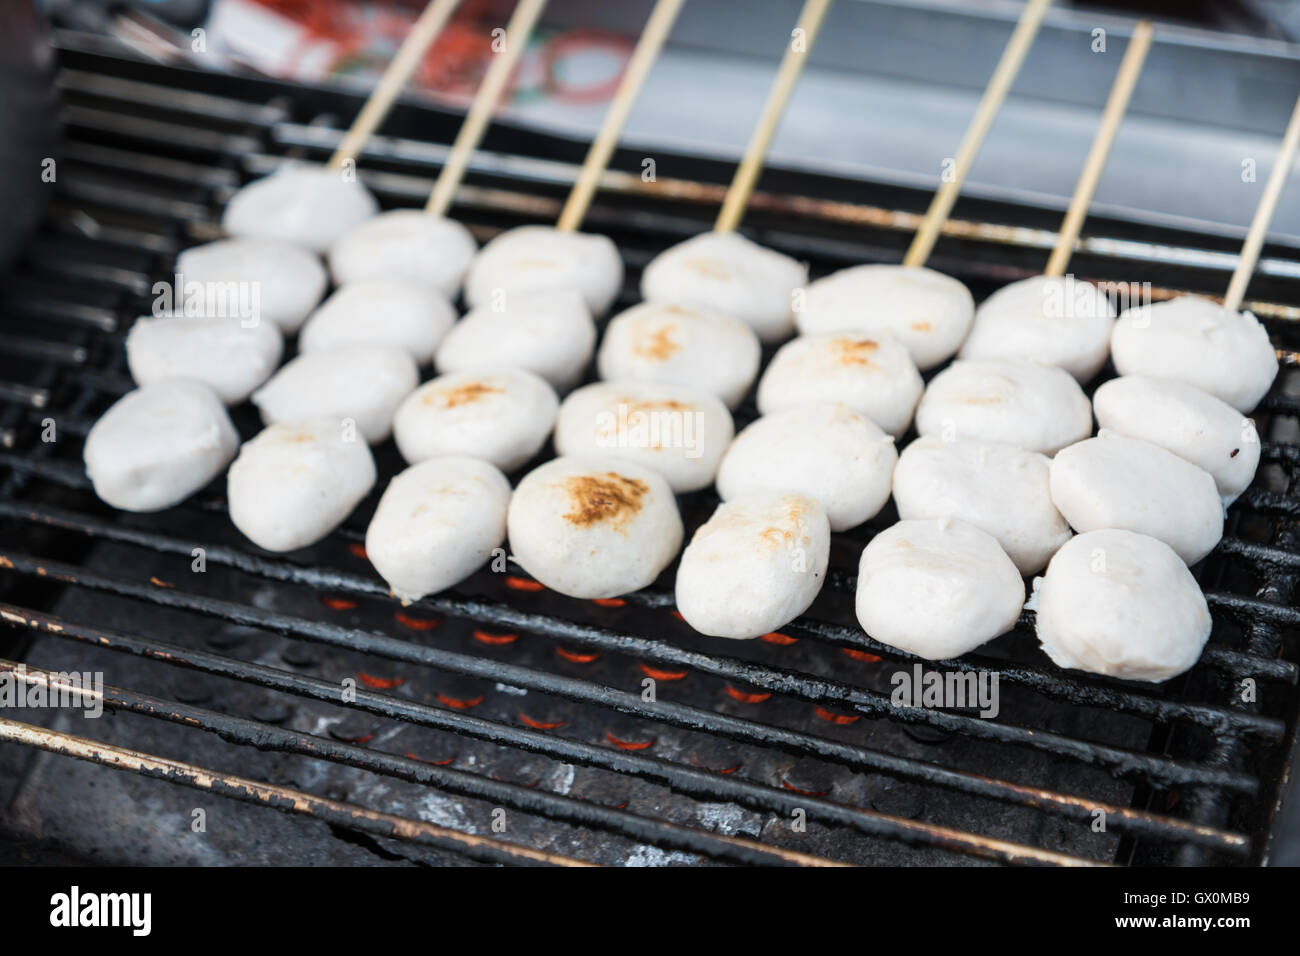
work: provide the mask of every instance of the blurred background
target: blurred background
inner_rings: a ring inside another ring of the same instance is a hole
[[[1054,206],[1062,205],[1073,186],[1134,18],[1149,14],[1162,26],[1093,208],[1205,232],[1234,231],[1248,222],[1257,192],[1242,182],[1246,165],[1266,171],[1300,85],[1300,5],[1284,0],[1084,2],[1057,2],[969,178],[968,195]],[[773,166],[925,187],[936,182],[941,164],[955,149],[1022,4],[1017,0],[838,0],[771,149]],[[363,90],[373,82],[422,5],[401,0],[43,0],[63,46],[110,45],[139,56],[215,71],[263,74],[307,84],[337,84]],[[690,0],[627,126],[624,145],[731,160],[742,150],[800,6],[799,0]],[[582,139],[595,130],[650,1],[553,0],[516,81],[506,115],[512,122]],[[485,67],[489,26],[503,23],[513,4],[496,0],[465,0],[418,73],[411,96],[453,106],[467,101]],[[1291,190],[1277,216],[1274,231],[1283,241],[1300,237],[1300,190]]]
[[[1134,17],[1153,16],[1163,26],[1097,196],[1097,212],[1149,213],[1153,220],[1207,232],[1246,224],[1256,191],[1242,187],[1243,164],[1267,168],[1300,84],[1300,6],[1288,0],[1226,0],[1068,3],[1055,5],[970,178],[969,194],[1056,206],[1070,194]],[[921,187],[935,182],[942,160],[952,154],[1022,4],[1015,0],[841,0],[836,4],[771,150],[771,164]],[[401,0],[43,0],[63,44],[112,44],[131,54],[221,72],[267,74],[301,83],[369,87],[422,5]],[[626,130],[624,144],[730,159],[740,154],[800,5],[797,0],[690,0]],[[595,130],[650,1],[553,0],[514,87],[507,118],[580,139]],[[463,105],[486,67],[485,30],[505,21],[513,4],[496,0],[466,0],[417,73],[412,97]],[[1300,191],[1291,191],[1274,224],[1279,237],[1300,237]]]

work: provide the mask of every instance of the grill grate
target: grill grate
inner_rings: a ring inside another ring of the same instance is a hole
[[[79,723],[73,732],[0,718],[0,739],[316,818],[342,831],[469,861],[566,864],[640,859],[807,865],[897,861],[1079,864],[1261,862],[1297,714],[1294,588],[1300,564],[1294,472],[1300,461],[1300,409],[1288,368],[1260,411],[1265,461],[1256,484],[1231,510],[1225,540],[1200,570],[1216,629],[1200,665],[1168,686],[1144,687],[1057,671],[1034,648],[1031,622],[949,668],[997,670],[1002,687],[1000,716],[893,706],[889,677],[915,660],[870,640],[851,622],[852,562],[891,513],[834,540],[832,577],[809,617],[764,640],[720,647],[673,619],[671,593],[661,586],[610,602],[576,602],[540,590],[521,569],[479,574],[455,592],[399,608],[360,551],[367,506],[325,543],[286,558],[255,553],[225,519],[221,483],[179,508],[153,516],[114,514],[93,497],[80,465],[80,441],[98,414],[129,387],[120,339],[181,247],[215,237],[214,216],[237,185],[288,155],[325,156],[354,101],[317,91],[117,60],[64,46],[60,79],[69,136],[52,213],[0,301],[0,609],[28,682],[60,686],[57,663],[102,661],[105,704],[124,720]],[[924,195],[773,170],[749,220],[759,240],[811,260],[815,275],[858,261],[896,258]],[[481,238],[524,220],[550,217],[582,147],[505,127],[494,130],[457,211]],[[705,161],[659,159],[659,169],[688,172],[648,197],[638,177],[613,173],[588,225],[615,238],[629,261],[629,305],[639,269],[656,251],[703,227],[727,170]],[[1089,277],[1212,291],[1221,285],[1230,241],[1115,222],[1100,223],[1077,260]],[[1053,211],[968,201],[934,262],[983,292],[1039,266]],[[404,105],[362,171],[385,205],[409,205],[426,190],[445,149],[455,116]],[[1298,269],[1285,251],[1266,260],[1256,287],[1272,301],[1296,301]],[[1299,340],[1292,307],[1256,303],[1289,367]],[[247,773],[260,753],[294,758],[294,787]],[[433,789],[459,802],[455,826],[436,822],[413,796]],[[144,748],[154,738],[138,718],[175,726],[178,760]],[[332,768],[350,768],[341,799],[306,785]],[[682,500],[688,532],[717,501],[703,492]],[[377,450],[382,486],[401,464],[392,445]],[[354,700],[340,707],[340,680],[359,677]],[[247,407],[234,412],[245,438],[257,429]],[[513,813],[504,834],[491,827],[495,807]],[[194,548],[202,548],[207,571],[191,574]],[[1241,681],[1258,684],[1255,700],[1242,700]],[[49,419],[59,440],[40,440]],[[236,748],[204,749],[208,737]]]

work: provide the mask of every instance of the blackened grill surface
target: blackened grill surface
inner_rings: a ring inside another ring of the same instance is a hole
[[[133,316],[149,311],[151,282],[169,277],[176,250],[215,236],[212,224],[232,189],[285,154],[316,158],[309,123],[339,126],[356,101],[312,90],[200,74],[63,51],[67,145],[50,218],[3,291],[0,331],[0,554],[8,568],[0,577],[0,657],[50,671],[103,671],[112,708],[100,721],[63,711],[5,711],[12,719],[504,843],[476,851],[395,836],[378,824],[311,819],[16,744],[0,744],[0,790],[10,856],[112,862],[433,864],[510,859],[510,846],[595,863],[1141,863],[1260,862],[1297,711],[1293,594],[1300,544],[1289,535],[1300,505],[1292,490],[1300,427],[1287,368],[1260,413],[1265,462],[1255,486],[1230,513],[1225,542],[1199,571],[1217,621],[1210,650],[1191,674],[1156,688],[1059,672],[1036,651],[1030,621],[959,665],[1001,671],[1001,714],[989,721],[969,712],[899,710],[890,706],[891,676],[914,662],[867,639],[852,621],[851,580],[862,544],[894,519],[891,509],[833,544],[834,579],[806,618],[766,641],[726,642],[699,638],[671,615],[671,569],[655,587],[611,607],[535,591],[519,568],[481,572],[454,593],[401,609],[358,551],[364,525],[385,482],[402,465],[391,443],[377,450],[382,482],[342,530],[317,547],[283,557],[257,552],[225,518],[221,481],[178,509],[151,516],[118,515],[94,499],[80,471],[81,440],[93,419],[129,386],[120,341]],[[755,238],[809,259],[816,276],[859,261],[896,261],[907,233],[764,210],[761,201],[746,221]],[[630,278],[619,308],[634,303],[640,267],[658,250],[708,225],[710,205],[606,192],[587,221],[625,250]],[[527,165],[475,175],[457,212],[482,238],[550,208],[563,186]],[[978,295],[1040,267],[1040,250],[946,239],[933,264],[964,279]],[[361,168],[385,205],[414,205],[436,171],[409,141],[380,142]],[[762,184],[768,194],[835,199],[917,211],[924,194],[771,171]],[[1092,255],[1073,264],[1086,277],[1219,292],[1221,273]],[[486,146],[496,156],[578,161],[583,145],[498,126]],[[456,127],[454,115],[403,106],[385,132],[445,144]],[[1094,221],[1089,232],[1213,251],[1231,250],[1231,241]],[[1051,229],[1053,212],[966,202],[961,217]],[[725,165],[657,155],[659,176],[725,183]],[[1251,288],[1259,299],[1290,304],[1296,284],[1269,278]],[[703,493],[682,500],[688,531],[704,519],[717,500]],[[1300,348],[1293,324],[1268,322],[1278,348]],[[247,406],[234,412],[245,439],[258,427]],[[193,548],[205,549],[206,572],[192,572]],[[356,683],[356,702],[340,704],[343,681]],[[42,442],[43,420],[54,419],[58,441]],[[615,168],[640,169],[639,157],[620,156]],[[1259,688],[1254,702],[1241,699],[1245,679]]]

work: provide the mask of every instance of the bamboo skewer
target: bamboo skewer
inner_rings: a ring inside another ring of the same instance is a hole
[[[519,0],[507,26],[503,50],[495,55],[473,100],[425,207],[427,213],[438,216],[445,215],[463,178],[472,154],[482,140],[497,106],[547,0]]]
[[[903,260],[904,266],[921,267],[928,258],[950,213],[971,165],[1035,38],[1050,0],[1029,0],[1025,7],[1001,57],[956,155],[952,178],[942,184],[932,200],[920,227]]]
[[[800,75],[829,6],[831,0],[806,0],[796,27],[802,34],[803,48],[799,50],[793,42],[788,46],[760,117],[726,194],[714,227],[716,232],[731,232],[738,226],[761,171],[769,145],[795,85]]]
[[[427,50],[441,31],[461,0],[431,0],[413,26],[328,162],[328,168],[339,169],[348,159],[355,159],[369,138],[383,121],[397,97],[405,86]]]
[[[1284,187],[1293,167],[1300,140],[1300,99],[1298,99],[1289,122],[1273,168],[1249,229],[1236,266],[1222,304],[1231,311],[1238,311],[1257,263],[1269,226]]]
[[[684,0],[657,0],[613,98],[600,130],[587,153],[584,163],[557,221],[557,230],[574,231],[580,226],[614,150],[632,107],[676,19]]]
[[[1152,42],[1152,24],[1144,19],[1136,25],[1115,79],[1083,170],[1074,191],[1055,246],[1043,274],[1050,277],[1062,277],[1076,245],[1090,205]]]

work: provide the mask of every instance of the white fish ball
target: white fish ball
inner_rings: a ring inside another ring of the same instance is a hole
[[[1007,445],[969,441],[944,442],[938,439],[921,437],[904,449],[894,470],[893,493],[900,519],[952,518],[964,521],[994,536],[1023,576],[1039,572],[1059,547],[1072,536],[1070,527],[1052,501],[1049,478],[1050,458]]]
[[[508,533],[511,552],[520,565],[547,588],[572,597],[594,599],[611,598],[649,586],[675,557],[682,543],[683,527],[672,490],[657,472],[630,462],[604,457],[558,457],[536,468],[521,480],[512,497],[508,514]]]
[[[811,403],[761,417],[737,434],[721,461],[716,480],[719,495],[725,502],[760,492],[802,494],[816,500],[827,515],[833,532],[852,528],[875,516],[889,499],[893,471],[898,458],[893,437],[843,403]]]
[[[1188,567],[1168,545],[1151,537],[1118,528],[1083,532],[1061,548],[1051,561],[1044,577],[1036,579],[1030,606],[1036,609],[1036,632],[1044,652],[1059,666],[1119,678],[1152,682],[1163,681],[1189,670],[1199,658],[1211,632],[1212,622],[1207,603]]]
[[[907,348],[918,368],[925,371],[952,357],[968,334],[975,311],[973,298],[963,282],[929,268],[881,264],[869,264],[843,269],[809,284],[803,308],[795,310],[795,322],[801,335],[841,332],[876,334],[888,332]]]
[[[430,362],[438,345],[456,320],[455,310],[443,294],[427,284],[392,277],[384,279],[360,280],[341,286],[310,316],[299,334],[299,348],[303,353],[356,345],[380,345],[403,349],[421,366]]]
[[[454,299],[478,247],[470,231],[460,222],[414,209],[398,209],[385,212],[366,220],[338,237],[329,248],[328,263],[336,284],[340,285],[369,280],[393,280],[424,283],[447,298]]]
[[[388,346],[358,345],[307,352],[298,356],[286,364],[251,397],[265,424],[292,423],[332,417],[337,426],[346,430],[350,421],[368,443],[375,444],[389,437],[396,408],[418,384],[418,370],[414,361],[404,350]]]
[[[642,297],[647,301],[672,303],[712,310],[736,317],[751,326],[763,341],[774,342],[789,336],[794,328],[793,310],[795,293],[806,284],[808,276],[806,265],[790,257],[762,246],[737,233],[708,232],[690,238],[657,255],[644,269],[641,284]]]
[[[728,315],[691,306],[654,302],[638,304],[610,320],[597,357],[599,374],[604,380],[632,380],[696,386],[717,396],[731,409],[739,404],[758,375],[761,353],[759,338],[750,326]]]
[[[267,321],[248,326],[238,318],[196,318],[174,317],[151,318],[146,316],[137,319],[127,335],[125,344],[128,366],[135,383],[144,385],[171,378],[191,379],[211,387],[226,405],[235,405],[242,402],[275,371],[283,350],[283,340],[278,329]]]
[[[573,289],[509,294],[501,310],[487,304],[473,309],[451,328],[436,352],[436,366],[440,372],[473,372],[506,366],[521,368],[541,376],[559,392],[568,391],[581,380],[594,350],[596,338],[595,323],[583,297]]]
[[[1063,369],[1026,362],[958,360],[931,380],[916,410],[916,425],[919,435],[946,440],[972,440],[1006,444],[1049,455],[1090,435],[1092,427],[1091,405],[1076,381]]]
[[[1137,374],[1178,380],[1197,386],[1244,413],[1254,409],[1267,392],[1278,372],[1278,361],[1266,330],[1251,312],[1234,312],[1200,296],[1185,296],[1128,310],[1121,315],[1112,334],[1111,349],[1115,366],[1121,375]]]
[[[405,469],[392,479],[380,500],[364,539],[367,557],[400,600],[410,602],[457,585],[484,564],[505,538],[507,510],[511,493],[509,482],[495,466],[480,459],[457,457],[431,459]]]
[[[232,316],[270,322],[286,333],[295,331],[320,300],[328,284],[328,275],[318,256],[308,249],[283,239],[249,237],[218,240],[184,250],[177,258],[176,269],[183,286],[178,292],[187,292],[192,283],[203,304],[194,314]],[[246,308],[256,314],[245,315]]]
[[[706,635],[735,639],[750,639],[772,632],[800,616],[814,602],[824,582],[829,558],[830,528],[823,509],[812,499],[801,495],[760,493],[720,504],[710,519],[698,529],[682,554],[675,585],[676,607],[688,625]]]
[[[924,383],[908,351],[889,334],[869,336],[863,334],[827,333],[800,337],[784,345],[772,359],[759,382],[757,400],[759,411],[764,415],[813,402],[842,402],[869,418],[884,430],[898,438],[906,431],[924,389]]]
[[[932,661],[959,657],[1014,627],[1025,600],[1024,582],[1015,566],[993,536],[963,521],[946,519],[904,520],[875,536],[864,550],[860,562],[856,598],[857,618],[868,635],[882,643]]]
[[[465,297],[470,306],[507,307],[512,294],[570,289],[579,292],[593,315],[603,316],[622,288],[624,275],[622,260],[614,243],[607,236],[577,232],[565,232],[548,226],[528,225],[506,231],[489,241],[474,258],[465,281]]]
[[[86,472],[97,495],[112,507],[131,512],[153,512],[176,505],[209,483],[233,459],[240,440],[219,397],[206,385],[188,380],[171,379],[142,386],[121,396],[95,423],[86,436],[83,453]]]
[[[277,552],[291,551],[318,542],[341,524],[373,487],[377,471],[367,444],[357,436],[347,437],[335,419],[320,419],[289,424],[271,424],[243,446],[228,472],[227,495],[231,520],[240,532],[261,548]]]
[[[397,410],[394,420],[394,438],[403,457],[411,463],[442,456],[465,456],[483,459],[509,473],[532,459],[545,444],[554,424],[559,402],[554,390],[542,378],[521,369],[496,369],[487,371],[450,373],[436,377],[410,394]]]
[[[1004,286],[983,302],[976,311],[973,326],[959,353],[963,359],[982,360],[1006,359],[1026,361],[1062,367],[1080,382],[1088,382],[1100,371],[1108,356],[1115,313],[1109,297],[1097,285],[1068,276],[1061,277],[1035,276]]]
[[[362,183],[342,171],[318,165],[293,164],[284,166],[267,176],[251,181],[236,192],[227,205],[222,218],[222,228],[229,236],[279,239],[297,243],[323,255],[338,238],[379,212],[378,203]]]
[[[1094,393],[1093,406],[1099,426],[1121,435],[1144,440],[1160,446],[1210,473],[1225,504],[1235,500],[1252,482],[1260,459],[1261,447],[1254,423],[1231,406],[1197,387],[1183,382],[1139,376],[1121,376],[1104,384]]]
[[[1103,431],[1099,436],[1065,448],[1053,460],[1049,474],[1053,502],[1073,528],[1080,532],[1111,528],[1124,529],[1157,538],[1170,546],[1190,565],[1204,558],[1222,538],[1224,515],[1222,503],[1212,477],[1203,469],[1152,443]]]
[[[597,455],[635,462],[651,468],[663,475],[677,494],[698,490],[712,483],[722,456],[735,434],[731,414],[717,397],[694,387],[646,382],[597,382],[575,390],[561,404],[555,426],[555,446],[560,455]]]

